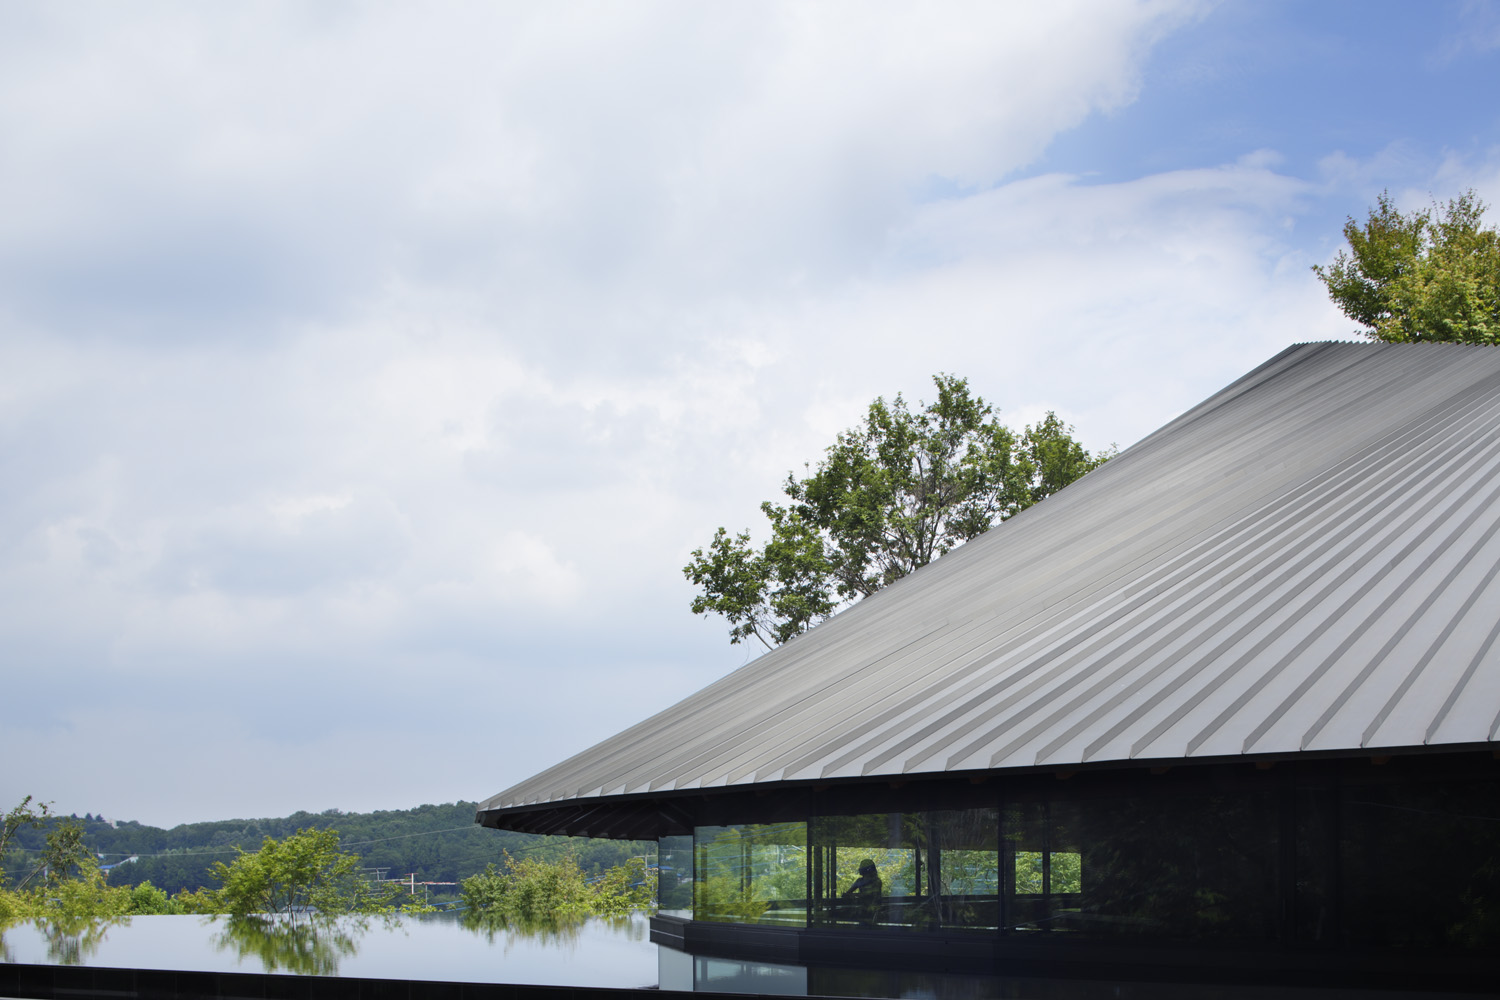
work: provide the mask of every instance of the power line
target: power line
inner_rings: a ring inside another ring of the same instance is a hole
[[[171,850],[153,853],[145,852],[94,852],[101,857],[115,856],[122,857],[173,857],[212,856],[238,853],[238,848],[231,847],[223,849],[203,850]],[[402,835],[358,841],[340,842],[340,847],[353,847],[396,840],[450,833],[469,829],[480,830],[476,825],[470,824],[465,826],[429,831],[423,831]]]
[[[479,829],[475,823],[464,826],[433,831],[427,831],[361,841],[341,842],[341,847],[350,847],[401,839],[406,839],[416,837],[467,830]]]

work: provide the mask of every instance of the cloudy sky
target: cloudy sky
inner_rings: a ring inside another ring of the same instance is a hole
[[[1341,223],[1387,189],[1409,208],[1471,188],[1500,203],[1500,4],[1340,2],[804,3],[57,4],[20,1],[0,9],[0,809],[30,793],[75,812],[161,824],[307,810],[392,808],[489,796],[742,665],[756,650],[728,645],[723,622],[692,617],[681,566],[718,526],[750,527],[786,472],[811,460],[878,395],[928,399],[933,372],[960,373],[1016,427],[1054,408],[1090,447],[1130,443],[1290,343],[1352,334],[1308,268],[1338,251]]]

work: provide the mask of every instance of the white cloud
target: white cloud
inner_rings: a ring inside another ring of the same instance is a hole
[[[1008,181],[1059,132],[1134,98],[1151,44],[1198,9],[1189,3],[1009,6],[591,5],[372,7],[10,7],[0,28],[0,128],[15,149],[0,174],[0,459],[12,488],[0,502],[0,638],[15,702],[36,707],[5,739],[0,794],[57,797],[61,806],[159,821],[487,795],[742,663],[717,622],[692,619],[680,566],[717,525],[748,526],[786,473],[811,459],[878,394],[923,398],[936,371],[964,374],[1016,424],[1056,408],[1091,446],[1130,442],[1291,341],[1343,334],[1286,226],[1313,195],[1263,150],[1218,169],[1177,170],[1118,185],[1054,175]],[[127,744],[129,778],[84,777],[89,762]]]

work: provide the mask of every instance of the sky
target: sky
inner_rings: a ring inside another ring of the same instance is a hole
[[[934,373],[960,374],[1015,428],[1055,410],[1090,449],[1130,444],[1292,343],[1356,336],[1313,274],[1383,190],[1410,209],[1472,189],[1500,204],[1500,2],[1097,0],[1047,3],[114,3],[18,1],[0,9],[0,809],[31,793],[59,811],[160,824],[483,799],[661,709],[754,658],[759,648],[729,645],[723,620],[694,617],[682,566],[719,526],[760,529],[758,508],[880,396],[930,400]]]

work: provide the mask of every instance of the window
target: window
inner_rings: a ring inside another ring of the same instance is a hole
[[[693,911],[695,919],[719,922],[805,926],[807,921],[807,824],[795,823],[697,827],[694,836],[695,849]]]

